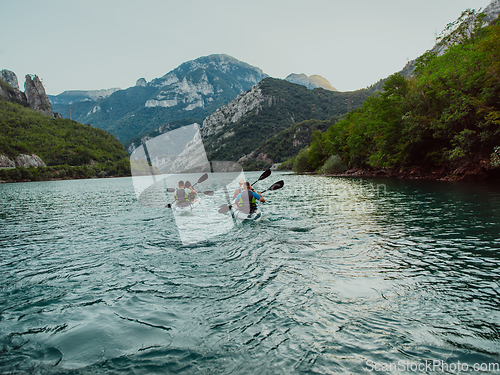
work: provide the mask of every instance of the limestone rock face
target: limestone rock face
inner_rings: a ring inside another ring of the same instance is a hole
[[[50,102],[48,98],[42,83],[36,74],[33,78],[29,75],[26,75],[25,88],[25,92],[28,103],[31,109],[53,117],[54,113]]]
[[[7,156],[0,154],[0,168],[12,168],[16,167],[15,162],[7,157]]]
[[[237,98],[228,104],[218,109],[204,120],[201,132],[202,137],[207,137],[218,132],[226,125],[238,122],[241,117],[252,111],[261,109],[262,102],[263,103],[273,99],[263,95],[261,89],[255,84],[250,91],[238,95]]]
[[[13,99],[24,102],[27,102],[25,94],[19,90],[18,80],[16,74],[13,72],[5,69],[0,72],[0,79],[7,83],[11,88],[4,88],[0,87],[0,95],[5,97],[9,99]]]
[[[500,0],[492,0],[488,6],[482,11],[487,14],[486,15],[486,22],[490,22],[497,18],[500,13]]]
[[[29,155],[23,154],[21,154],[15,158],[15,161],[16,167],[22,167],[20,166],[27,167],[35,167],[46,166],[46,165],[40,157],[35,154]]]
[[[4,155],[0,155],[0,168],[30,167],[34,167],[47,166],[40,157],[35,154],[29,155],[21,154],[13,160],[9,158]]]
[[[2,79],[12,87],[15,89],[19,90],[18,80],[16,75],[14,72],[5,69],[0,71],[0,79]]]

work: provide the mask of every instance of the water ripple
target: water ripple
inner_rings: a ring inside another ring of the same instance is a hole
[[[183,245],[170,210],[140,206],[135,199],[130,179],[69,181],[0,185],[0,223],[2,227],[0,261],[0,371],[10,373],[282,373],[364,373],[369,362],[388,363],[402,361],[442,360],[451,363],[500,363],[500,223],[500,194],[494,186],[386,180],[330,178],[282,174],[286,187],[266,195],[263,221],[234,227],[232,231],[193,243]]]

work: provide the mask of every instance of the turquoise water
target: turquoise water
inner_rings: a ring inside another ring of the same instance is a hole
[[[220,216],[219,230],[185,242],[178,218],[169,209],[139,205],[131,178],[0,184],[0,373],[12,373],[251,374],[395,373],[428,372],[430,364],[435,372],[453,373],[454,366],[492,370],[500,361],[500,194],[498,186],[436,182],[333,178],[275,173],[255,186],[264,189],[282,178],[286,183],[284,189],[266,193],[262,221],[234,226],[229,216]],[[186,217],[192,233],[207,227],[207,215],[194,212]],[[203,197],[204,209],[224,203],[224,196],[218,193],[211,197]],[[246,175],[252,183],[260,173]],[[208,181],[201,189],[210,189]]]

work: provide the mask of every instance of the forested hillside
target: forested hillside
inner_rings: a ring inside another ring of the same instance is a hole
[[[361,109],[350,112],[347,117],[330,126],[325,133],[315,133],[314,142],[295,160],[297,171],[320,169],[327,160],[337,156],[344,166],[350,168],[396,170],[401,172],[423,170],[425,175],[445,176],[449,179],[476,178],[486,178],[499,163],[500,129],[500,26],[497,22],[484,28],[484,15],[468,9],[458,19],[449,25],[439,38],[439,45],[446,49],[442,56],[429,51],[417,59],[414,76],[407,78],[395,73],[384,84],[384,91],[366,100]],[[329,172],[340,172],[338,168]]]
[[[303,143],[309,143],[312,131],[316,129],[325,130],[333,118],[337,119],[346,114],[350,108],[360,107],[365,99],[377,89],[377,84],[370,88],[351,92],[338,92],[321,89],[310,90],[304,86],[291,83],[280,79],[266,78],[258,84],[264,99],[262,103],[255,109],[242,116],[237,122],[225,125],[205,138],[204,143],[210,160],[226,160],[239,161],[247,169],[261,168],[270,164],[281,162],[294,155],[303,147]],[[324,121],[329,122],[327,126],[320,122]]]
[[[130,169],[128,155],[124,148],[115,137],[105,131],[65,119],[56,119],[36,112],[20,104],[9,101],[4,98],[0,98],[0,154],[7,158],[13,159],[22,154],[39,156],[46,165],[38,168],[31,167],[27,168],[23,167],[0,169],[0,180],[14,181],[21,180],[41,180],[55,178],[79,178],[130,175]]]

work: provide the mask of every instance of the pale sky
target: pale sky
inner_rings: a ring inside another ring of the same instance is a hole
[[[148,81],[164,75],[184,62],[206,55],[223,53],[262,69],[264,73],[276,78],[283,78],[292,73],[317,74],[323,76],[340,91],[351,91],[364,88],[402,69],[408,60],[416,58],[434,45],[436,33],[440,33],[448,23],[458,18],[464,9],[485,9],[491,0],[304,0],[177,0],[78,0],[0,0],[2,15],[0,26],[0,69],[12,70],[18,77],[20,88],[24,90],[24,75],[35,74],[41,78],[48,94],[56,95],[66,90],[91,90],[134,86],[137,79],[143,77]]]

